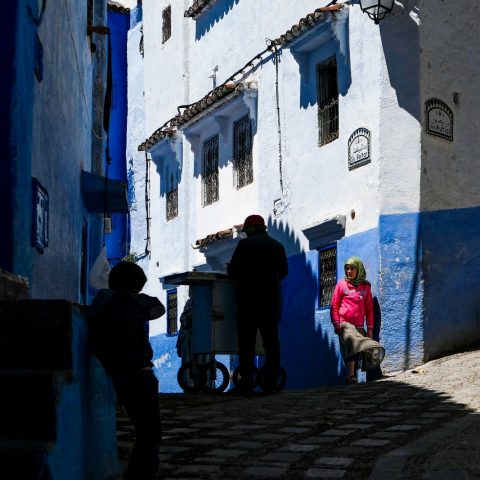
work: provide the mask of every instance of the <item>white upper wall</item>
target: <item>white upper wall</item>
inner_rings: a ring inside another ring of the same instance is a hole
[[[348,217],[346,232],[351,234],[375,227],[378,215],[379,181],[379,97],[381,74],[381,49],[378,42],[367,41],[365,33],[378,38],[378,29],[355,7],[347,7],[340,13],[350,24],[339,36],[344,35],[342,49],[338,47],[338,38],[332,38],[314,50],[307,66],[299,64],[288,48],[283,50],[279,70],[279,90],[282,138],[283,176],[287,209],[277,220],[292,234],[290,254],[308,248],[308,242],[301,229],[341,214]],[[220,84],[266,47],[265,38],[276,38],[318,7],[318,2],[293,3],[285,1],[277,2],[275,9],[266,9],[260,1],[242,0],[217,17],[213,9],[196,20],[182,17],[186,2],[144,2],[146,127],[148,135],[176,115],[178,104],[196,102],[213,88],[212,69],[218,65],[217,80]],[[240,190],[234,189],[231,144],[220,142],[220,201],[205,208],[201,206],[201,179],[198,175],[200,157],[193,154],[190,143],[184,138],[181,181],[179,191],[179,218],[165,223],[165,197],[161,192],[161,179],[152,177],[152,197],[159,199],[152,208],[152,242],[159,246],[159,260],[167,273],[205,262],[204,256],[190,248],[188,265],[183,265],[183,249],[197,239],[242,222],[246,215],[256,211],[273,221],[274,200],[280,198],[278,136],[275,89],[275,66],[270,59],[247,78],[258,83],[258,113],[257,130],[254,140],[254,183]],[[317,103],[303,99],[315,93],[315,65],[333,55],[346,53],[346,59],[339,58],[340,106],[340,139],[318,148]],[[367,127],[372,133],[372,163],[349,172],[347,162],[349,137],[358,127]],[[161,44],[161,19],[163,8],[172,4],[172,36],[165,44]],[[216,134],[215,125],[210,124],[201,129],[201,142]],[[301,73],[308,76],[309,86],[301,85]],[[161,252],[177,250],[178,254],[163,256]],[[355,210],[355,221],[350,218],[351,210]],[[177,239],[179,246],[172,245],[172,238]]]
[[[205,255],[192,247],[196,240],[239,223],[250,213],[259,213],[269,221],[270,232],[284,242],[290,255],[310,248],[302,229],[338,216],[346,217],[345,235],[349,236],[376,227],[381,214],[417,212],[422,209],[456,206],[478,205],[478,189],[473,188],[480,166],[470,166],[475,175],[468,177],[467,163],[478,157],[478,143],[472,141],[478,121],[478,96],[475,91],[475,75],[479,69],[471,53],[479,44],[472,45],[468,31],[476,28],[472,16],[464,12],[469,1],[455,2],[467,27],[463,33],[446,26],[448,18],[457,14],[453,5],[442,2],[436,10],[424,10],[425,2],[413,1],[405,7],[398,2],[394,13],[376,25],[355,5],[346,6],[336,17],[315,29],[315,35],[305,35],[282,50],[278,73],[283,192],[280,188],[275,64],[270,56],[261,66],[247,72],[245,80],[254,82],[258,92],[255,113],[256,129],[253,141],[253,183],[237,191],[233,183],[231,124],[247,111],[239,97],[190,123],[171,148],[166,141],[151,150],[154,158],[151,171],[151,240],[152,250],[149,271],[154,284],[159,277],[205,264]],[[287,31],[303,17],[330,2],[277,0],[273,8],[257,0],[220,1],[196,20],[183,15],[193,0],[144,0],[145,139],[128,138],[135,147],[177,114],[177,106],[198,101],[213,89],[213,68],[218,67],[216,74],[217,85],[221,84],[266,47],[265,38],[275,39]],[[338,62],[339,101],[339,138],[319,148],[316,91],[316,65],[335,54]],[[460,93],[460,105],[455,107],[455,139],[453,147],[443,140],[422,134],[424,101],[429,97],[449,92],[445,101],[449,102],[456,87]],[[218,133],[220,137],[219,201],[206,207],[201,204],[201,143]],[[361,126],[371,131],[371,163],[348,171],[348,139]],[[173,171],[179,178],[178,217],[167,222],[165,174]],[[172,13],[172,36],[162,45],[162,12],[170,4]],[[452,172],[452,162],[461,157],[461,170],[454,177],[468,194],[460,199],[454,182],[443,182]],[[453,58],[440,40],[456,36]],[[275,216],[273,202],[279,198],[283,204],[283,212]],[[435,173],[436,184],[428,184],[429,172]],[[468,65],[468,76],[459,75],[464,65]],[[224,119],[218,124],[213,118],[216,114]]]
[[[467,0],[458,0],[454,2],[442,2],[441,8],[432,8],[431,2],[424,0],[419,2],[421,23],[420,46],[422,53],[420,69],[420,79],[422,118],[425,124],[425,101],[431,98],[438,98],[449,106],[454,116],[453,142],[427,134],[424,127],[422,133],[422,191],[421,206],[422,210],[433,210],[480,206],[480,144],[479,140],[480,122],[480,31],[478,19],[480,15],[480,3]],[[456,93],[457,103],[453,100]]]

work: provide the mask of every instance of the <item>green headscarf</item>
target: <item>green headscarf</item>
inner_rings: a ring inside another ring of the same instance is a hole
[[[353,280],[348,280],[345,275],[345,279],[351,283],[356,286],[366,282],[366,272],[362,260],[358,257],[351,257],[344,263],[344,269],[346,265],[351,265],[355,267],[357,271],[357,277]]]

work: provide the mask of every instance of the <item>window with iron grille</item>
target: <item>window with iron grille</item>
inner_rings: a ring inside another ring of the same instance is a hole
[[[171,174],[170,178],[168,191],[166,197],[166,217],[167,221],[174,219],[178,216],[178,182],[175,181],[173,174]]]
[[[320,274],[320,307],[326,307],[330,305],[337,280],[337,248],[336,245],[323,249],[319,252],[320,262],[319,268]]]
[[[338,92],[337,65],[336,58],[333,57],[317,66],[317,92],[318,114],[319,142],[319,146],[327,144],[338,138],[339,134],[339,111]]]
[[[246,115],[234,123],[233,159],[234,171],[234,183],[237,190],[253,182],[252,140],[252,128],[250,116]]]
[[[164,9],[162,13],[162,43],[165,43],[171,36],[171,7],[170,5]]]
[[[171,335],[176,334],[178,330],[177,325],[177,289],[167,290],[167,334]]]
[[[204,207],[218,201],[219,197],[219,137],[217,134],[216,136],[207,141],[203,145],[202,168],[202,203]]]

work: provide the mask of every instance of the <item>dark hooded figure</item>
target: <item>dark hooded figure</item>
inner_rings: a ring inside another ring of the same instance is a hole
[[[254,389],[254,365],[256,334],[258,329],[261,335],[265,352],[264,377],[264,391],[273,393],[277,387],[278,375],[280,364],[280,346],[278,332],[278,328],[281,312],[281,301],[280,284],[282,280],[288,273],[288,265],[285,250],[282,244],[268,235],[264,219],[259,215],[249,215],[244,222],[243,231],[247,234],[247,238],[240,240],[227,267],[228,273],[236,283],[237,315],[237,326],[239,353],[239,366],[240,374],[239,391],[248,393]]]
[[[152,370],[152,361],[153,353],[148,337],[147,321],[158,318],[165,313],[165,308],[157,298],[140,293],[147,280],[143,270],[136,264],[129,262],[120,262],[111,269],[109,276],[109,289],[100,290],[92,303],[89,324],[90,338],[93,352],[102,364],[107,374],[111,377],[119,401],[124,407],[136,430],[136,440],[129,463],[124,475],[124,479],[147,480],[154,479],[159,464],[158,453],[161,437],[161,425],[158,401],[158,382]]]

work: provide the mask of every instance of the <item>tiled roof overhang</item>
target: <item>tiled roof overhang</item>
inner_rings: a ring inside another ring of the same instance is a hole
[[[130,9],[128,8],[112,2],[108,2],[107,5],[108,10],[112,12],[119,13],[128,14],[130,13]]]
[[[294,25],[284,34],[275,40],[276,45],[282,47],[297,39],[300,36],[307,32],[316,25],[326,20],[327,18],[326,14],[333,14],[343,8],[343,4],[321,7],[315,10],[315,11],[300,19],[298,23]]]
[[[219,231],[213,234],[210,234],[205,237],[201,239],[196,240],[195,245],[193,245],[193,249],[203,249],[216,242],[222,240],[229,238],[233,238],[235,234],[238,234],[243,229],[243,224],[235,225],[231,228],[225,230]]]
[[[213,6],[218,0],[195,0],[191,7],[188,8],[184,13],[184,17],[192,17],[195,19],[200,15]]]
[[[158,129],[144,142],[138,148],[139,151],[144,151],[149,149],[164,138],[169,137],[176,133],[176,128],[181,127],[193,120],[208,108],[213,107],[221,100],[231,98],[247,90],[256,88],[256,84],[252,82],[234,83],[236,82],[228,82],[213,90],[199,101],[189,106],[181,113],[180,113],[168,122],[169,127],[162,126]]]
[[[179,127],[189,122],[208,108],[212,106],[217,102],[231,94],[241,91],[247,88],[251,88],[248,83],[237,83],[231,80],[232,76],[228,81],[211,91],[200,100],[186,107],[184,111],[168,121],[141,144],[137,147],[139,151],[147,151],[157,143],[167,137],[173,135],[176,131],[175,127]],[[345,6],[344,4],[340,4],[319,8],[302,18],[284,34],[272,41],[272,49],[277,46],[281,48],[286,46],[309,31],[314,27],[327,19],[327,14],[333,15]],[[204,0],[204,4],[208,3],[212,3],[217,0]],[[200,3],[202,0],[197,0],[191,8]],[[253,60],[246,65],[253,67]],[[258,60],[261,54],[254,58]]]

